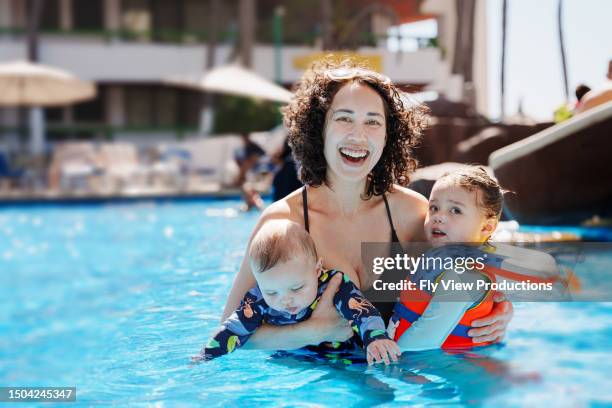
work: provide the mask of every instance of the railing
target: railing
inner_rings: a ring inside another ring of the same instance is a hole
[[[118,126],[113,126],[100,123],[75,123],[71,124],[47,122],[46,128],[47,137],[50,142],[56,139],[69,139],[72,135],[78,138],[90,138],[96,135],[104,135],[104,139],[111,141],[114,139],[115,134],[144,133],[156,134],[157,133],[174,133],[177,140],[182,140],[189,133],[193,133],[198,131],[198,127],[187,125],[163,126],[132,125]],[[28,126],[0,126],[0,135],[11,134],[9,133],[28,134]]]
[[[80,28],[70,29],[52,29],[44,28],[39,32],[43,35],[63,37],[94,37],[109,41],[120,39],[129,42],[150,42],[194,44],[203,44],[207,42],[209,34],[205,31],[165,30],[138,31],[126,29],[115,30],[97,29],[84,29]],[[315,31],[283,34],[283,45],[313,45],[320,34]],[[380,35],[364,31],[356,34],[359,44],[374,46],[379,42],[388,39],[389,35]],[[226,30],[218,34],[218,42],[223,43],[232,43],[237,41],[238,33],[234,30]],[[27,29],[19,27],[0,27],[0,35],[27,36]],[[419,45],[419,49],[437,47],[438,43],[436,38],[415,38]],[[258,30],[257,42],[261,44],[274,44],[273,34]]]
[[[40,30],[41,35],[76,37],[97,37],[108,41],[116,39],[120,39],[130,41],[142,41],[188,43],[205,43],[208,39],[208,33],[204,31],[155,30],[145,31],[138,31],[126,29],[115,30],[97,29],[49,29],[45,28]],[[27,35],[27,29],[19,27],[0,27],[0,35],[6,35],[23,36]],[[218,34],[218,39],[220,42],[233,40],[238,34],[229,30]]]

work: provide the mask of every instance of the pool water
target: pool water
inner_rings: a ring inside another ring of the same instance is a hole
[[[406,404],[458,406],[603,406],[612,404],[612,352],[612,303],[517,303],[505,345],[453,355],[437,351],[404,354],[401,363],[388,367],[305,362],[294,358],[271,358],[268,351],[241,351],[196,367],[189,364],[189,357],[197,353],[217,324],[229,289],[242,258],[248,236],[259,214],[237,212],[239,201],[202,201],[197,202],[15,207],[0,208],[0,268],[3,284],[0,290],[0,386],[77,386],[77,405],[236,406],[278,405],[293,406],[350,406]],[[612,255],[603,255],[588,268],[599,270],[601,276],[612,264]]]

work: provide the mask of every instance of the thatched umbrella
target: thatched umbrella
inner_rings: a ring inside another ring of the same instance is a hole
[[[284,88],[250,70],[241,67],[237,65],[229,65],[216,68],[206,73],[201,78],[185,77],[178,77],[168,78],[165,82],[175,85],[188,87],[194,89],[205,91],[242,96],[284,103],[288,103],[292,96],[291,92]]]
[[[70,73],[61,69],[24,61],[14,61],[0,64],[0,106],[23,106],[36,107],[65,105],[91,99],[97,94],[94,83],[81,80]],[[44,137],[43,121],[39,110],[31,110],[36,119],[31,121],[30,132],[31,153],[36,154],[42,153],[45,144]]]

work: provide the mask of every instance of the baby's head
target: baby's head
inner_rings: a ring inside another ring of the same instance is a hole
[[[503,204],[503,192],[497,181],[491,178],[482,167],[474,167],[468,169],[445,174],[433,185],[429,201],[429,209],[425,222],[425,231],[428,241],[434,243],[457,242],[477,242],[481,243],[487,241],[497,227]]]
[[[302,226],[294,222],[286,220],[272,220],[264,223],[254,236],[251,242],[249,253],[250,264],[255,278],[267,304],[274,309],[292,314],[296,314],[311,304],[316,298],[318,286],[318,277],[322,267],[322,261],[318,260],[316,250],[312,239]]]

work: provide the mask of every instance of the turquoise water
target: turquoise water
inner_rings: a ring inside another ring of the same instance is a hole
[[[238,201],[206,201],[186,203],[19,207],[0,208],[0,268],[4,285],[0,289],[0,386],[77,386],[77,405],[236,406],[266,405],[311,406],[338,405],[348,406],[408,404],[456,406],[600,406],[612,404],[611,371],[612,303],[517,303],[505,346],[485,348],[473,353],[451,355],[437,351],[405,354],[401,363],[390,367],[345,366],[341,363],[311,363],[289,358],[271,358],[269,352],[241,351],[203,365],[189,366],[189,356],[197,353],[218,321],[225,299],[244,252],[245,243],[258,214],[237,213]],[[612,255],[602,255],[585,267],[604,276],[612,264]]]

